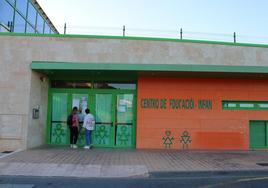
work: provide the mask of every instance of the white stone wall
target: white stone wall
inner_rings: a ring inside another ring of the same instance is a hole
[[[49,82],[48,78],[44,75],[34,72],[32,72],[31,82],[30,99],[28,121],[27,138],[26,136],[27,142],[27,147],[30,148],[39,146],[45,144],[46,132],[47,107],[48,103],[48,92]],[[37,119],[33,119],[32,115],[32,111],[34,107],[39,109],[39,118]]]
[[[42,75],[31,71],[29,67],[32,61],[47,61],[97,63],[112,63],[161,64],[182,64],[227,65],[264,66],[268,66],[268,48],[234,46],[211,44],[184,43],[180,42],[154,41],[131,40],[121,39],[101,39],[79,38],[38,37],[11,36],[0,36],[0,139],[0,150],[13,150],[21,148],[23,149],[40,145],[45,142],[45,131],[46,127],[48,82],[43,82],[39,79]],[[32,119],[32,108],[38,105],[40,106],[40,119]]]
[[[211,44],[189,43],[176,42],[156,41],[129,40],[123,39],[107,39],[73,38],[43,37],[24,37],[0,36],[2,42],[12,43],[13,49],[17,48],[17,56],[23,57],[27,59],[45,61],[80,62],[87,62],[96,63],[100,62],[105,63],[132,63],[143,64],[147,63],[156,64],[194,64],[217,65],[261,65],[266,66],[268,58],[268,48],[252,47]]]
[[[4,39],[6,37],[0,37],[0,93],[0,150],[15,150],[21,148],[23,149],[26,148],[26,133],[28,125],[28,115],[29,101],[30,87],[31,83],[30,81],[31,71],[28,66],[31,62],[30,57],[25,57],[25,53],[23,48],[19,48],[20,44],[16,42]]]

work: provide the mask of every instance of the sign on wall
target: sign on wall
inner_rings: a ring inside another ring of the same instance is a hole
[[[202,99],[197,100],[189,99],[177,99],[153,98],[142,98],[141,101],[141,108],[161,109],[188,109],[186,110],[195,109],[201,109],[205,110],[206,109],[211,110],[213,106],[212,100]]]

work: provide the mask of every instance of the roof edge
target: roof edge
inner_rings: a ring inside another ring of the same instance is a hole
[[[67,35],[61,34],[38,34],[22,33],[18,33],[0,32],[0,36],[16,36],[35,37],[49,37],[68,38],[80,38],[99,39],[114,39],[131,40],[135,40],[154,41],[159,41],[174,42],[191,43],[210,44],[223,45],[234,46],[253,47],[268,48],[268,44],[262,44],[244,43],[240,43],[226,42],[220,41],[200,40],[180,39],[170,38],[166,38],[146,37],[126,36],[117,36],[97,35],[75,35],[65,34]]]
[[[97,63],[89,62],[91,63],[71,62],[63,62],[41,61],[33,61],[30,65],[31,70],[98,70],[121,71],[142,71],[149,72],[153,71],[164,72],[208,72],[231,73],[254,73],[261,74],[268,73],[268,66],[240,66],[218,65],[208,65],[186,64],[135,64],[113,63]]]

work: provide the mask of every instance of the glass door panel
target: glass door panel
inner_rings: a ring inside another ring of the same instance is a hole
[[[88,107],[88,94],[72,94],[72,108],[75,107],[79,108],[78,109],[79,123],[79,132],[78,136],[77,145],[82,146],[86,145],[85,144],[85,132],[82,128],[84,116],[86,115],[85,111]]]
[[[113,107],[112,98],[112,94],[96,94],[95,97],[95,122],[94,139],[93,144],[97,146],[111,146],[114,144],[113,141],[114,138],[113,133],[113,114],[112,105]]]
[[[68,94],[66,93],[53,93],[52,96],[52,110],[51,129],[51,143],[54,144],[68,144],[69,141],[68,136],[68,132],[66,120],[67,120],[68,112],[68,106],[67,108],[68,100]]]
[[[116,128],[116,146],[123,147],[130,147],[134,144],[133,141],[133,118],[134,110],[133,105],[134,95],[132,94],[118,94],[117,96],[117,100],[116,119],[116,124],[115,122]]]

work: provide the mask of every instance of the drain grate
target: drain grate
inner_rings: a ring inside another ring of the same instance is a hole
[[[262,166],[268,166],[268,163],[256,163],[257,165]]]
[[[12,151],[3,151],[2,153],[6,154],[14,152]]]

